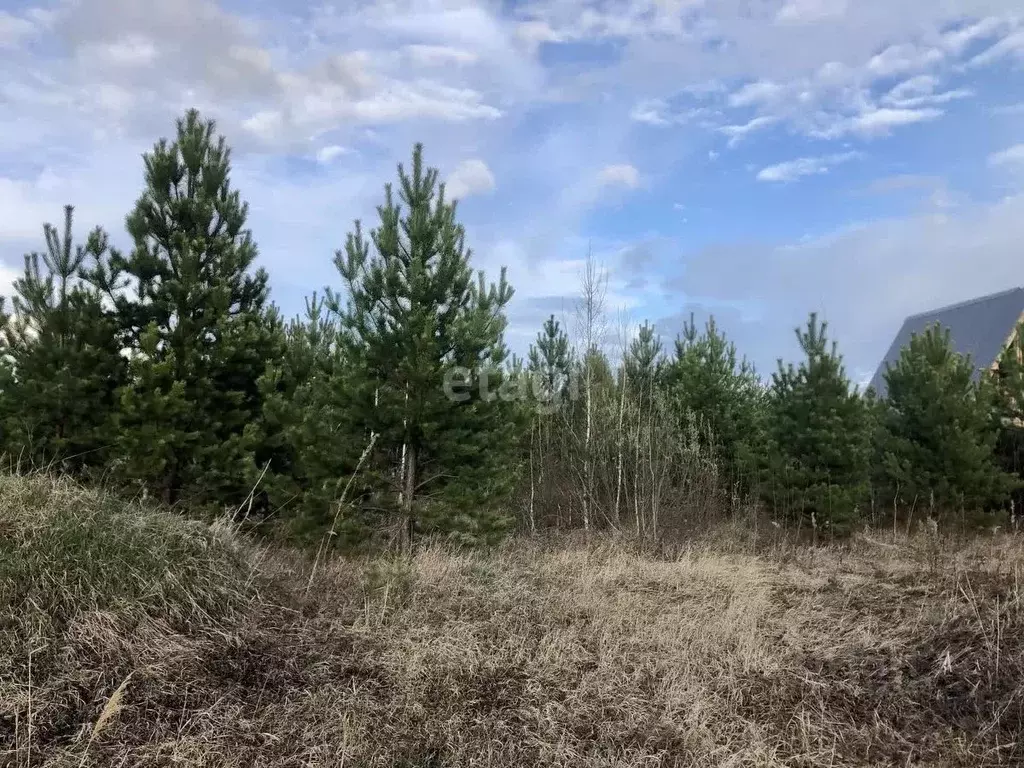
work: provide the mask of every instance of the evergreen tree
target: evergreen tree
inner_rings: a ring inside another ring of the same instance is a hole
[[[607,355],[598,346],[592,346],[584,352],[582,359],[576,363],[576,375],[581,387],[585,387],[585,382],[590,381],[591,395],[596,399],[606,399],[612,396],[616,388],[616,378]]]
[[[230,151],[223,137],[214,137],[215,123],[202,120],[194,109],[177,122],[176,140],[161,139],[145,157],[145,187],[126,223],[135,246],[127,258],[115,253],[91,274],[91,279],[111,296],[124,340],[131,350],[130,382],[122,391],[119,423],[122,476],[159,494],[166,503],[175,502],[184,494],[197,503],[243,499],[253,460],[243,440],[244,428],[260,411],[258,382],[273,335],[266,313],[267,275],[262,269],[251,272],[258,251],[246,226],[248,207],[230,185]]]
[[[774,373],[770,395],[770,477],[764,489],[777,506],[795,513],[818,529],[841,534],[856,522],[857,512],[866,495],[870,452],[870,427],[867,409],[862,397],[851,385],[834,342],[828,344],[826,323],[820,323],[813,312],[804,330],[796,329],[797,338],[806,357],[798,366],[778,364],[778,371]]]
[[[1004,470],[1013,474],[1019,480],[1024,479],[1024,324],[1017,326],[1013,335],[1001,354],[993,379],[996,402],[995,420],[998,436],[996,455],[1000,465]],[[1024,490],[1019,483],[1013,494],[1014,510],[1018,516],[1024,509]]]
[[[84,246],[72,244],[73,207],[66,205],[63,233],[48,223],[44,227],[46,251],[27,254],[23,276],[14,282],[13,316],[5,318],[3,342],[7,381],[4,386],[4,415],[5,449],[17,460],[32,467],[54,464],[71,472],[102,464],[108,457],[108,447],[113,438],[112,419],[116,403],[115,393],[125,378],[126,360],[121,356],[113,322],[105,315],[99,294],[79,278],[80,271],[107,253],[107,236],[98,227],[91,232]]]
[[[574,365],[568,338],[560,323],[553,314],[544,323],[536,339],[529,349],[526,375],[529,389],[523,403],[527,411],[520,420],[521,430],[528,439],[522,442],[522,452],[527,456],[528,490],[523,503],[527,527],[536,532],[539,518],[542,526],[549,512],[549,498],[563,491],[560,486],[564,469],[566,436],[565,431],[566,419],[571,417],[570,405],[577,394]]]
[[[883,467],[892,492],[898,491],[902,503],[931,508],[933,503],[939,510],[977,509],[1005,499],[1013,484],[1011,478],[999,468],[994,453],[998,431],[993,416],[994,392],[990,382],[984,379],[979,385],[973,379],[974,367],[969,358],[959,355],[952,347],[949,330],[935,326],[914,335],[897,362],[886,370],[887,397],[883,417]]]
[[[1004,423],[1024,426],[1024,322],[1015,329],[1010,341],[1001,353],[994,372],[993,381],[999,420]]]
[[[260,469],[270,508],[291,534],[315,540],[331,529],[337,537],[335,543],[347,546],[360,545],[373,529],[372,516],[364,514],[359,503],[372,486],[369,466],[355,474],[360,448],[367,440],[349,409],[345,394],[350,385],[350,373],[339,351],[337,322],[326,310],[325,301],[314,293],[306,302],[306,314],[279,328],[282,344],[281,355],[272,358],[260,382],[263,399],[262,414],[247,433]]]
[[[560,407],[570,395],[570,376],[572,363],[567,335],[552,314],[538,333],[535,344],[530,346],[528,356],[528,369],[535,381],[533,395],[540,400]]]
[[[487,285],[481,272],[474,281],[462,226],[456,221],[456,204],[446,201],[437,170],[424,168],[421,145],[415,145],[410,173],[400,164],[397,202],[390,183],[385,186],[385,203],[378,207],[379,225],[365,238],[359,221],[335,261],[347,293],[347,304],[333,291],[327,299],[341,322],[343,351],[356,379],[349,391],[355,413],[361,414],[380,451],[398,464],[403,540],[409,543],[415,530],[449,531],[477,541],[500,534],[507,522],[500,506],[516,477],[517,463],[511,455],[513,423],[507,417],[508,403],[498,397],[506,354],[504,308],[513,293],[502,272],[499,283]]]
[[[719,330],[713,317],[709,318],[703,331],[699,334],[692,314],[675,343],[675,356],[666,366],[665,377],[670,400],[681,424],[689,413],[697,418],[703,428],[698,431],[699,438],[712,441],[703,447],[710,450],[720,469],[741,482],[741,486],[748,489],[754,484],[757,466],[763,448],[764,414],[764,390],[753,366],[744,358],[739,358],[735,345]]]
[[[640,397],[649,400],[660,386],[663,371],[662,342],[651,324],[645,322],[639,329],[637,336],[631,342],[624,361],[624,367],[629,389]]]

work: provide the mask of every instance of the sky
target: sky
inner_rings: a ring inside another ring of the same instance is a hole
[[[43,248],[42,222],[60,222],[63,204],[74,204],[78,236],[101,224],[117,246],[128,247],[123,221],[142,188],[142,153],[174,132],[174,120],[192,105],[214,120],[233,148],[233,182],[250,205],[250,224],[277,303],[288,316],[301,311],[306,294],[340,282],[331,260],[357,218],[371,227],[384,189],[417,140],[456,198],[475,266],[494,279],[503,265],[516,292],[509,306],[508,345],[521,354],[549,314],[561,315],[570,330],[588,251],[607,279],[608,345],[614,348],[621,323],[654,322],[669,345],[692,312],[701,324],[710,314],[764,376],[799,353],[794,332],[812,310],[825,317],[855,382],[869,379],[906,315],[1024,284],[1024,10],[1018,0],[438,0],[302,3],[291,0],[83,0],[43,3],[0,0],[0,293],[8,293],[26,252]]]

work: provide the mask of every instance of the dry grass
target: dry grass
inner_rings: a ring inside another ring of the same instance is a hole
[[[975,541],[963,548],[931,539],[859,541],[844,549],[807,549],[776,542],[705,543],[670,556],[647,554],[625,542],[513,542],[498,550],[468,555],[431,547],[408,559],[333,560],[319,567],[307,594],[311,563],[296,553],[262,551],[229,535],[169,516],[121,506],[104,497],[40,478],[0,478],[0,628],[0,764],[19,766],[627,766],[1016,765],[1024,762],[1024,629],[1018,587],[1024,549],[1011,537]]]

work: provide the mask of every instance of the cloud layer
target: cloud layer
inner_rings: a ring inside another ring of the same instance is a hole
[[[588,249],[608,270],[608,309],[657,320],[667,329],[693,308],[714,311],[761,365],[793,352],[791,328],[811,308],[827,312],[856,370],[872,368],[904,314],[1020,282],[1011,268],[1023,185],[1019,104],[1005,98],[1024,82],[1024,26],[1017,1],[977,0],[529,0],[510,6],[485,0],[333,0],[314,6],[269,0],[244,5],[205,0],[67,0],[32,6],[20,2],[0,13],[0,101],[9,117],[0,138],[0,265],[17,270],[24,251],[40,247],[41,222],[58,218],[63,203],[75,203],[80,232],[102,223],[123,246],[123,219],[142,186],[141,154],[191,105],[215,118],[235,150],[234,181],[251,204],[252,225],[279,304],[297,312],[304,294],[334,280],[330,258],[355,218],[371,223],[383,189],[418,140],[460,204],[478,265],[492,272],[505,264],[518,291],[511,310],[513,347],[522,351],[546,314],[568,314]]]

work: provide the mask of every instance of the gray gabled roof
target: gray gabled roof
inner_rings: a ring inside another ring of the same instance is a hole
[[[989,368],[997,359],[1024,310],[1024,288],[1015,288],[912,316],[906,319],[871,381],[870,385],[883,398],[887,392],[884,376],[888,365],[894,365],[900,357],[902,348],[909,343],[913,334],[922,334],[927,327],[936,323],[949,329],[954,349],[961,354],[969,355],[976,367],[975,380],[982,370]]]

